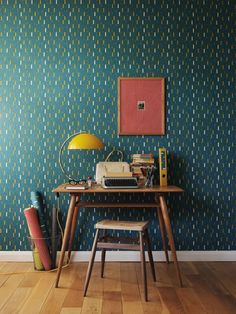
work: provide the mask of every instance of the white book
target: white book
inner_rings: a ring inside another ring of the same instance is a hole
[[[71,190],[84,190],[88,188],[87,186],[81,185],[69,185],[65,187],[66,189]]]

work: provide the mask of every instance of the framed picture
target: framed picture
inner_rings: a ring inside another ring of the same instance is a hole
[[[119,135],[165,135],[165,82],[164,78],[153,77],[153,78],[123,77],[118,77],[118,131]]]

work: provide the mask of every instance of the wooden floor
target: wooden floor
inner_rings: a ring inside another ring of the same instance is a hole
[[[55,272],[47,273],[43,272],[37,273],[33,271],[31,263],[0,263],[0,313],[21,313],[25,314],[46,313],[61,313],[65,314],[84,313],[125,313],[130,314],[149,313],[188,313],[192,314],[211,313],[236,313],[236,263],[228,262],[185,262],[180,264],[184,285],[181,289],[177,282],[173,264],[156,263],[157,283],[153,282],[148,266],[148,284],[149,302],[144,302],[139,263],[105,263],[105,279],[100,279],[100,263],[95,263],[94,269],[86,298],[83,298],[83,286],[87,267],[87,263],[73,263],[67,268],[63,269],[60,282],[60,288],[54,289]],[[23,272],[19,274],[9,274],[13,272]],[[4,275],[1,273],[9,273]]]

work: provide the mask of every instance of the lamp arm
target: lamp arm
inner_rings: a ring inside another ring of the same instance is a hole
[[[64,168],[62,161],[62,152],[65,145],[69,140],[75,136],[80,134],[85,132],[78,132],[76,133],[75,133],[71,135],[65,140],[61,146],[59,153],[59,164],[62,171],[65,176],[70,180],[75,180],[67,174]]]

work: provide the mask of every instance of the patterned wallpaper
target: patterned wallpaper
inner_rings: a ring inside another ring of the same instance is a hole
[[[154,153],[157,159],[158,147],[166,147],[168,151],[169,182],[185,189],[185,194],[169,196],[168,201],[177,250],[235,250],[235,187],[236,183],[235,168],[235,68],[233,48],[234,1],[192,0],[185,1],[155,0],[140,1],[128,0],[90,0],[70,1],[2,0],[0,4],[0,213],[0,250],[28,250],[27,237],[28,233],[23,210],[30,205],[30,191],[38,190],[44,193],[47,223],[50,224],[52,207],[56,205],[55,195],[50,191],[66,179],[61,173],[58,163],[58,153],[60,146],[67,136],[77,131],[86,130],[98,135],[106,145],[105,150],[91,152],[62,152],[66,169],[77,176],[86,177],[95,173],[95,164],[102,159],[115,147],[124,151],[125,160],[130,161],[133,153]],[[155,77],[166,77],[166,134],[162,136],[117,136],[117,80],[119,76]],[[74,249],[89,250],[94,232],[93,225],[99,218],[107,217],[126,219],[150,219],[153,250],[161,250],[161,240],[154,210],[116,209],[82,209],[79,215],[80,219]],[[62,196],[61,207],[64,222],[69,198]]]

